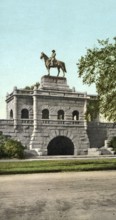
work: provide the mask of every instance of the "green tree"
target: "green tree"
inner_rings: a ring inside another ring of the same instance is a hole
[[[101,113],[110,120],[116,121],[116,38],[113,39],[115,40],[111,43],[110,44],[109,39],[103,40],[98,40],[98,47],[94,47],[93,49],[87,49],[86,55],[81,57],[77,65],[78,65],[78,69],[79,77],[83,77],[83,83],[90,85],[94,83],[95,83],[98,96],[99,104]]]
[[[99,101],[97,100],[89,100],[87,104],[87,110],[85,114],[85,119],[88,121],[92,121],[96,119],[97,119],[97,118],[99,114]]]

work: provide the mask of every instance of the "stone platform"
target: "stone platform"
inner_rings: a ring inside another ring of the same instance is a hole
[[[56,90],[63,91],[61,90],[66,91],[71,91],[71,90],[67,84],[67,82],[66,78],[62,77],[57,77],[45,75],[45,77],[44,75],[41,79],[41,81],[39,89],[43,89],[47,90],[51,89],[49,90]]]

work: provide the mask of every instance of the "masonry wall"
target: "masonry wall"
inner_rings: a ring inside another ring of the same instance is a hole
[[[18,108],[17,107],[18,111],[17,117],[20,121],[21,117],[21,113],[22,109],[27,109],[29,112],[29,119],[33,119],[33,100],[32,96],[20,96],[19,95],[17,104]]]
[[[6,108],[7,112],[7,119],[11,119],[10,114],[11,109],[14,113],[14,107],[15,109],[14,103],[14,99],[12,98],[7,104]]]
[[[43,154],[45,155],[47,150],[47,147],[50,141],[55,137],[60,135],[65,136],[70,138],[74,144],[76,150],[75,151],[76,154],[83,154],[83,149],[86,155],[87,151],[87,146],[93,148],[98,148],[104,146],[104,142],[106,139],[111,140],[112,137],[116,136],[116,125],[115,127],[113,123],[100,123],[90,122],[87,127],[87,135],[89,136],[86,136],[86,130],[84,130],[83,126],[74,126],[66,125],[48,125],[50,124],[39,125],[37,131],[37,135],[34,134],[34,138],[36,143],[35,146],[39,149],[37,150],[42,149]],[[33,138],[33,125],[28,123],[29,122],[24,125],[19,125],[15,130],[13,124],[13,120],[0,120],[0,131],[2,131],[4,135],[10,136],[14,139],[21,141],[22,143],[23,144],[29,148],[30,145]]]
[[[39,126],[38,126],[37,130],[33,132],[31,139],[30,144],[31,149],[35,149],[38,153],[40,155],[47,155],[47,147],[50,141],[56,137],[61,136],[67,137],[73,142],[74,146],[74,155],[78,155],[87,154],[89,145],[89,142],[86,131],[84,127],[84,125],[76,125],[78,126],[73,125],[63,124],[64,123],[57,124],[53,123],[55,124],[46,124]],[[31,148],[31,144],[32,142],[32,146]]]
[[[104,123],[94,122],[90,122],[88,123],[87,132],[90,143],[90,147],[93,148],[98,148],[104,146],[104,142],[105,140],[109,140],[109,142],[112,138],[112,137],[116,136],[116,125],[115,127],[113,123]]]
[[[15,129],[13,124],[13,120],[0,120],[0,131],[5,135],[14,139],[15,140],[21,141],[24,146],[27,146],[28,150],[29,148],[30,140],[32,133],[33,129],[33,125],[32,124],[28,124],[28,123],[24,125],[19,125],[18,124],[17,129]]]
[[[79,113],[79,120],[83,120],[84,114],[84,102],[85,101],[81,100],[80,101],[76,99],[72,100],[74,99],[71,100],[67,98],[51,97],[46,97],[42,96],[44,97],[38,97],[38,102],[37,100],[38,105],[37,110],[38,108],[38,119],[41,119],[42,117],[42,110],[47,109],[49,110],[49,119],[53,120],[57,120],[58,109],[59,110],[63,110],[64,112],[64,120],[72,120],[72,115],[73,111],[77,110]]]

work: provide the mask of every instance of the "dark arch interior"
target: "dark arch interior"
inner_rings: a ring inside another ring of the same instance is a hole
[[[49,155],[74,155],[74,146],[72,142],[69,138],[63,136],[59,136],[51,140],[47,148],[48,154]]]
[[[58,119],[63,120],[64,120],[64,111],[63,110],[59,110],[58,113]]]
[[[42,112],[42,119],[49,119],[49,110],[48,109],[44,109]]]
[[[73,111],[73,115],[71,116],[73,116],[73,120],[79,120],[79,112],[77,111]]]
[[[13,110],[11,108],[10,113],[10,117],[12,120],[13,116]]]
[[[29,114],[28,109],[22,109],[21,114],[21,118],[24,119],[28,119],[29,118]]]

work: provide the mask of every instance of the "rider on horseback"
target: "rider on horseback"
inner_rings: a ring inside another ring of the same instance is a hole
[[[55,59],[56,55],[56,54],[55,50],[52,50],[52,56],[50,58],[45,54],[42,52],[40,58],[43,59],[44,59],[45,65],[48,71],[48,75],[50,75],[50,68],[54,68],[54,67],[58,69],[58,75],[56,76],[59,76],[60,70],[60,68],[63,72],[63,77],[65,77],[65,73],[68,72],[66,70],[65,63],[61,61]]]
[[[51,66],[53,66],[55,61],[56,61],[56,57],[55,59],[56,55],[56,54],[55,50],[52,50],[52,54],[50,58]]]

